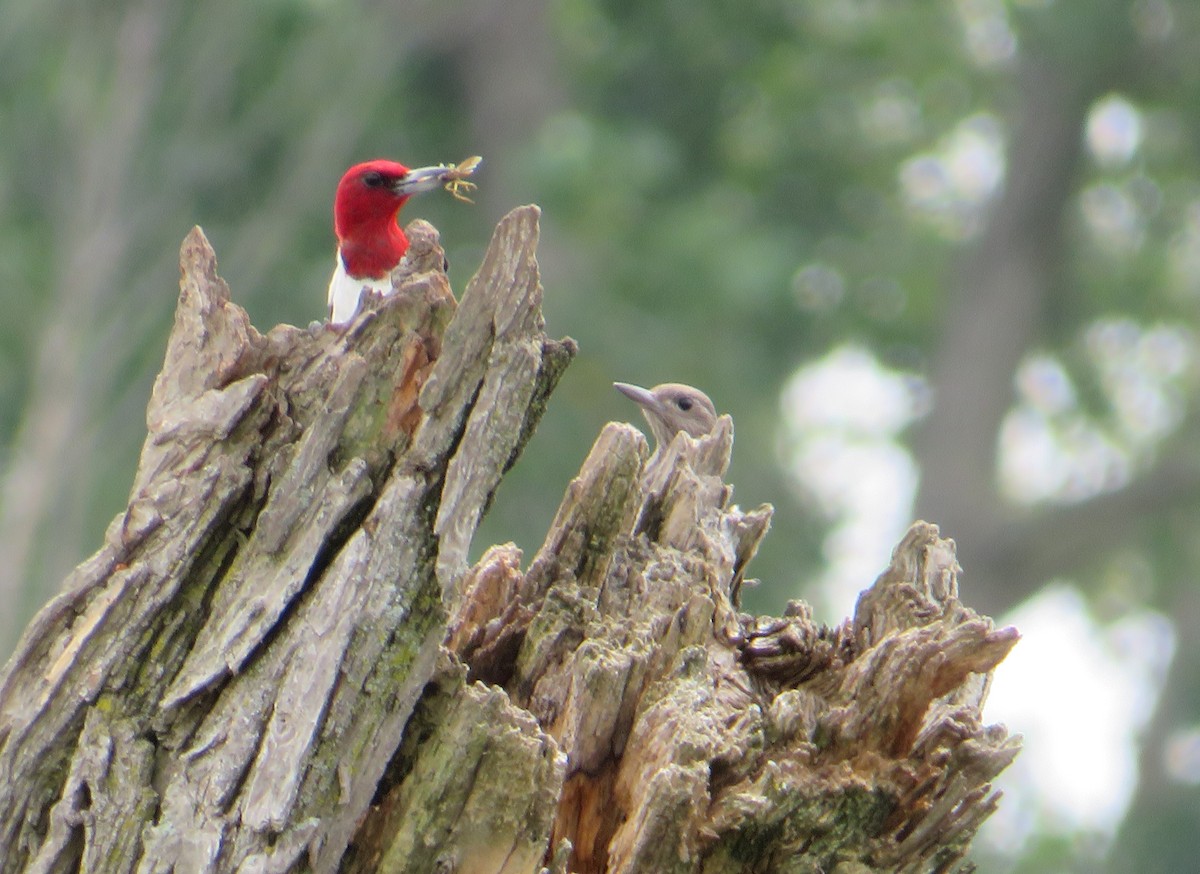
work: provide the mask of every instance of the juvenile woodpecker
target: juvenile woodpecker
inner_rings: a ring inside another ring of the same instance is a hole
[[[339,181],[334,202],[334,228],[338,243],[335,269],[328,291],[331,324],[348,322],[356,313],[364,289],[370,289],[386,295],[392,292],[390,274],[407,252],[409,242],[398,222],[398,213],[410,196],[439,188],[457,178],[454,165],[443,165],[410,169],[399,163],[387,160],[374,160],[352,166]]]
[[[713,403],[703,392],[690,386],[674,383],[661,384],[649,390],[635,385],[617,382],[613,386],[639,405],[648,423],[656,441],[655,456],[670,443],[677,432],[684,431],[694,438],[709,434],[716,424],[717,416]]]

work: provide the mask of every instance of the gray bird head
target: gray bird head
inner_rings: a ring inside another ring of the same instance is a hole
[[[669,444],[676,433],[683,431],[694,437],[708,435],[716,424],[717,416],[713,402],[700,390],[683,384],[672,383],[662,384],[648,390],[638,386],[616,382],[614,387],[639,405],[649,425],[657,443],[656,450]]]

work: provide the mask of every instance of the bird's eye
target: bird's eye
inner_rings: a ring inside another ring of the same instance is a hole
[[[693,403],[691,399],[687,397],[680,397],[676,399],[676,404],[681,411],[687,411],[691,409],[693,405]]]
[[[377,171],[371,171],[363,175],[362,179],[364,184],[368,187],[375,188],[383,187],[385,183],[384,175]]]

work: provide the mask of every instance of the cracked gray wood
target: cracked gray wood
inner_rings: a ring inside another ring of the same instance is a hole
[[[545,542],[524,572],[516,547],[493,547],[467,575],[451,617],[447,646],[466,663],[470,678],[501,685],[518,705],[529,710],[566,756],[552,848],[566,857],[559,869],[588,874],[603,872],[938,872],[971,870],[966,856],[971,838],[999,801],[990,781],[1017,755],[1020,740],[980,720],[989,673],[1018,640],[1014,628],[998,629],[960,603],[953,544],[928,523],[916,522],[896,549],[891,565],[861,597],[855,617],[832,629],[813,622],[807,605],[792,603],[782,618],[746,616],[735,605],[745,566],[768,527],[771,507],[744,511],[730,504],[732,489],[722,481],[732,446],[732,423],[724,416],[711,434],[699,440],[680,434],[647,471],[645,440],[628,425],[608,425],[569,487]],[[454,859],[472,871],[473,856],[461,854]],[[426,871],[418,863],[391,871]]]
[[[408,226],[412,247],[390,298],[368,297],[362,313],[344,329],[278,327],[262,336],[233,302],[199,229],[184,241],[179,311],[147,412],[148,434],[127,509],[29,627],[0,680],[0,872],[596,872],[926,872],[964,870],[970,838],[998,801],[990,780],[1017,754],[1018,741],[979,720],[990,674],[1018,638],[961,604],[953,546],[930,524],[915,523],[850,620],[824,628],[796,601],[779,618],[742,615],[737,597],[772,508],[739,509],[725,480],[734,434],[727,416],[703,439],[679,434],[648,469],[646,439],[629,425],[606,425],[565,495],[543,544],[528,563],[514,544],[493,546],[468,567],[469,544],[484,507],[536,424],[575,344],[545,336],[536,256],[538,209],[525,206],[504,217],[460,304],[451,296],[436,231],[421,221]]]
[[[423,222],[409,227],[413,247],[395,296],[372,302],[345,330],[277,328],[264,336],[255,331],[216,272],[215,258],[199,229],[183,245],[180,301],[164,364],[147,411],[148,434],[127,511],[112,522],[101,550],[77,569],[26,631],[0,688],[0,871],[71,869],[83,857],[105,860],[96,870],[169,871],[287,870],[294,863],[335,871],[400,741],[412,708],[433,671],[444,628],[434,517],[451,533],[447,550],[464,554],[482,508],[543,406],[514,400],[545,397],[573,353],[573,343],[548,340],[542,328],[536,259],[538,210],[527,206],[507,215],[459,307],[450,293],[436,232]],[[471,488],[447,487],[447,468],[471,469]],[[502,402],[502,416],[482,408]]]

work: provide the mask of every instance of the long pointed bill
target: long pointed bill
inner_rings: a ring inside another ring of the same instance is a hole
[[[393,191],[398,195],[409,196],[434,190],[443,186],[447,178],[448,168],[443,165],[412,169],[393,183]]]
[[[612,386],[642,407],[654,410],[658,409],[658,400],[649,390],[635,385],[618,382],[614,382]]]

